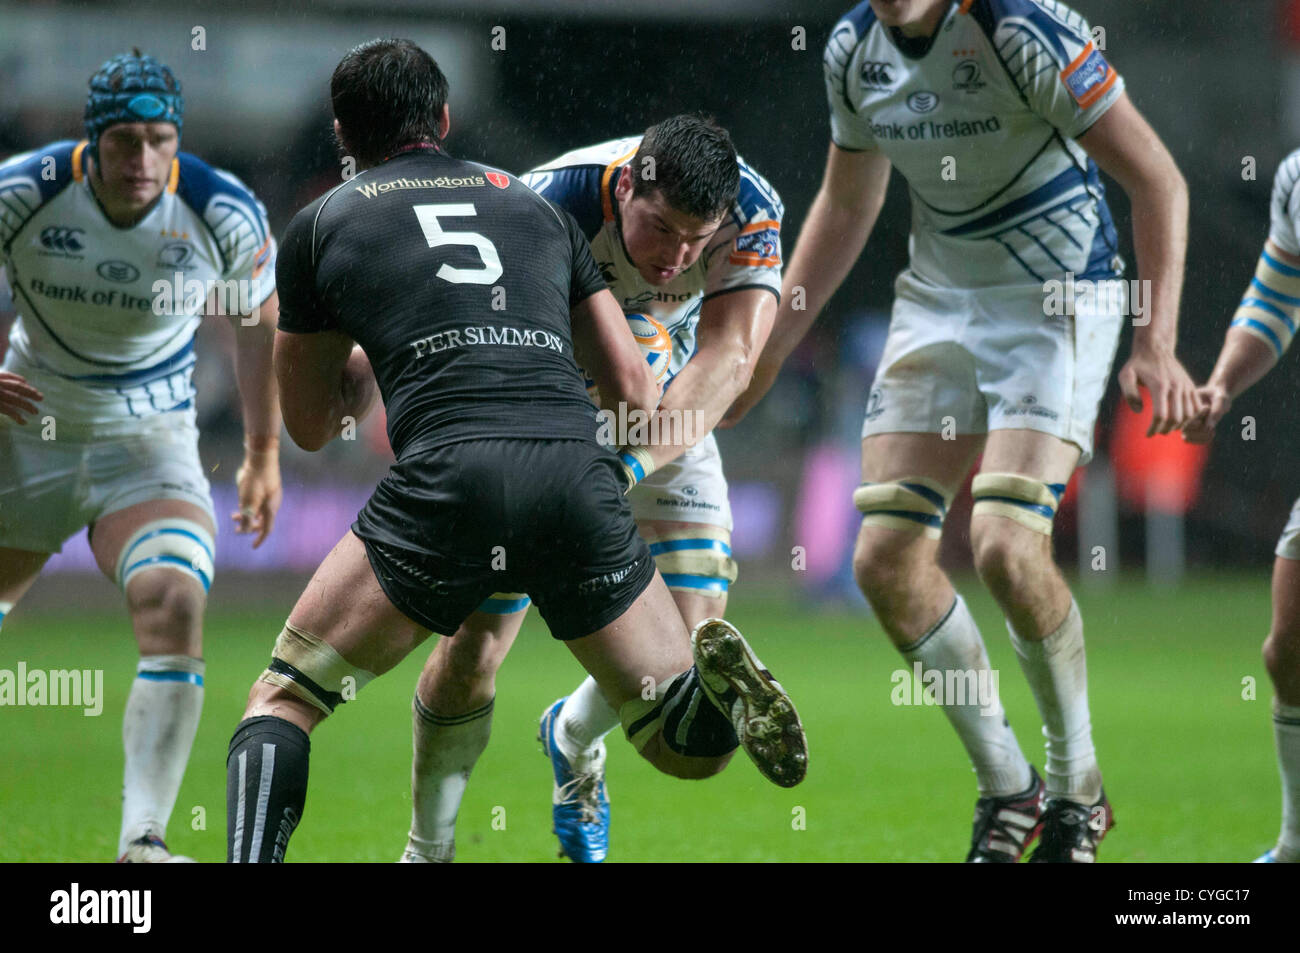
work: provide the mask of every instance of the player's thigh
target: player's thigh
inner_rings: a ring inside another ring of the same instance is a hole
[[[51,554],[47,552],[38,552],[26,550],[0,547],[0,602],[11,606],[17,603],[33,584]]]
[[[452,637],[440,638],[431,653],[419,680],[419,694],[437,715],[461,714],[467,700],[479,696],[484,685],[492,684],[521,628],[527,613],[527,604],[522,608],[509,612],[479,610],[469,614]]]
[[[290,613],[289,624],[325,643],[351,665],[376,676],[388,671],[428,637],[431,631],[407,616],[391,602],[376,578],[363,542],[350,530],[325,558]]]
[[[567,641],[566,645],[578,661],[596,681],[611,704],[616,709],[673,676],[685,671],[693,664],[688,634],[680,613],[660,574],[656,571],[649,583],[618,618],[589,635]]]
[[[1016,555],[1051,560],[1051,531],[1056,509],[1080,457],[1080,447],[1051,434],[1029,429],[999,429],[990,432],[973,491],[975,503],[972,513],[971,534],[977,567],[991,568],[1016,561]]]
[[[942,434],[901,432],[870,435],[862,440],[862,469],[864,485],[872,484],[903,497],[894,503],[884,498],[867,502],[861,495],[854,497],[864,517],[855,547],[854,563],[860,579],[867,575],[909,576],[911,563],[927,563],[936,559],[942,525],[948,507],[984,443],[984,434],[959,434],[948,440]]]
[[[693,522],[639,519],[637,524],[640,534],[649,546],[657,567],[688,629],[707,619],[721,617],[725,614],[730,586],[737,579],[737,568],[731,553],[731,530],[726,526]]]

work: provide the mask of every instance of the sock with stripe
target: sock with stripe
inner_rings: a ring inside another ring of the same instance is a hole
[[[307,789],[310,743],[305,731],[288,721],[274,716],[259,716],[242,721],[232,737],[227,760],[227,822],[229,863],[280,863],[284,861],[289,839],[303,814]]]
[[[693,665],[690,669],[674,678],[663,693],[662,738],[670,749],[680,754],[696,757],[719,757],[735,750],[740,744],[728,713],[715,706],[703,690],[697,668]]]
[[[942,709],[964,745],[976,773],[978,790],[983,797],[1006,797],[1022,792],[1032,783],[1032,773],[1003,710],[999,697],[967,699],[965,704],[943,704]],[[921,662],[922,672],[941,671],[947,683],[947,673],[975,673],[976,684],[995,686],[987,653],[976,624],[963,598],[958,594],[948,612],[920,639],[900,651],[909,663]]]
[[[202,712],[204,661],[186,655],[155,655],[141,657],[125,709],[122,734],[125,756],[119,857],[132,842],[151,835],[162,840],[178,794]]]
[[[0,601],[0,628],[2,628],[5,616],[12,610],[14,603]]]
[[[1275,739],[1282,782],[1282,827],[1275,853],[1278,860],[1288,862],[1300,862],[1300,706],[1286,705],[1275,698],[1273,704],[1273,718]]]
[[[454,716],[436,715],[423,704],[417,694],[413,702],[412,823],[401,862],[451,862],[455,855],[454,837],[456,819],[471,772],[489,742],[494,700],[470,712]]]
[[[575,773],[580,774],[585,772],[592,757],[597,754],[596,745],[606,734],[619,725],[619,717],[602,694],[594,678],[589,676],[564,702],[560,710],[555,733],[557,746],[569,761]]]
[[[1066,618],[1056,630],[1040,641],[1030,641],[1019,636],[1008,624],[1011,640],[1040,712],[1046,744],[1045,784],[1048,795],[1061,797],[1086,805],[1094,804],[1101,795],[1102,781],[1091,736],[1090,714],[1087,698],[1086,661],[1081,617],[1077,604],[1072,600]]]

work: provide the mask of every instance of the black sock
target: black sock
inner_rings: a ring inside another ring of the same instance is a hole
[[[697,669],[693,667],[673,680],[665,694],[662,737],[670,749],[680,754],[699,757],[717,757],[733,751],[739,743],[730,719],[715,706],[701,688]]]
[[[307,734],[296,725],[275,716],[260,716],[242,721],[232,737],[227,760],[227,801],[228,863],[283,863],[289,838],[302,816],[307,788],[310,745]]]

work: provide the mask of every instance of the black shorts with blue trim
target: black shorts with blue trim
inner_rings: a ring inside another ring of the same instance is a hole
[[[353,523],[353,532],[364,542],[372,570],[391,603],[411,619],[438,634],[453,635],[463,620],[496,592],[523,592],[532,598],[555,638],[566,641],[593,633],[618,619],[647,587],[655,574],[655,563],[631,516],[616,456],[594,441],[508,439],[461,440],[396,462]]]

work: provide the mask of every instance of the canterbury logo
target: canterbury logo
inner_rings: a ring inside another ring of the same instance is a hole
[[[84,245],[80,237],[83,233],[83,229],[53,226],[42,229],[39,240],[42,245],[48,249],[65,252],[78,252],[84,249]]]
[[[894,82],[890,65],[886,63],[869,61],[864,63],[860,74],[863,83],[867,88],[888,89]]]

